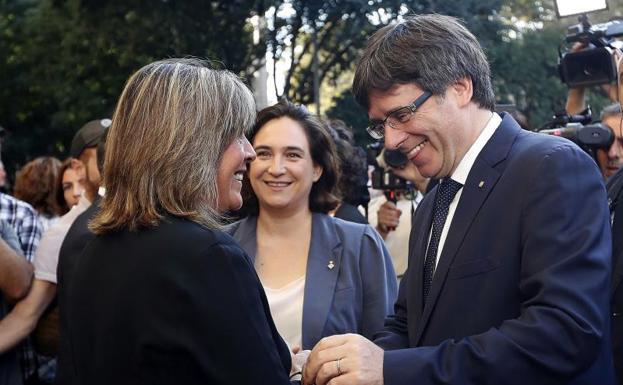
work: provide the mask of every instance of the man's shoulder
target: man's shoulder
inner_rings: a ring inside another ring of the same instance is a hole
[[[544,160],[555,163],[569,163],[569,165],[594,168],[598,175],[599,171],[594,160],[583,150],[570,140],[559,137],[522,130],[518,135],[509,152],[507,160],[508,164],[516,166],[525,172],[537,171]]]
[[[17,213],[17,216],[22,217],[28,215],[35,217],[37,216],[37,214],[33,207],[29,204],[14,197],[4,193],[0,193],[0,216],[4,217],[13,213]]]
[[[547,153],[562,148],[567,151],[576,152],[576,151],[584,153],[584,151],[571,141],[561,137],[523,130],[517,135],[516,148],[531,153]]]

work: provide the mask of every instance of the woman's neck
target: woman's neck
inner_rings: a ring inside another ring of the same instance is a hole
[[[290,234],[295,234],[304,230],[311,231],[312,213],[308,208],[289,213],[285,213],[280,210],[268,210],[260,208],[257,224],[258,228],[261,228],[264,233],[268,235],[278,235],[281,237]]]

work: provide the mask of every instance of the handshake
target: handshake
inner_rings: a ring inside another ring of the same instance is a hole
[[[307,350],[302,351],[298,348],[292,349],[292,360],[291,379],[298,380],[302,376],[301,381],[303,385],[329,385],[356,384],[379,385],[383,384],[383,359],[384,351],[366,338],[357,334],[345,334],[326,337],[319,341],[311,351]]]

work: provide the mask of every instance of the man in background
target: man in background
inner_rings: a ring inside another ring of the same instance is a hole
[[[91,121],[77,131],[72,141],[70,155],[77,160],[72,162],[71,167],[80,175],[85,174],[84,195],[79,199],[78,203],[44,234],[36,253],[34,262],[35,270],[35,278],[31,290],[25,298],[17,303],[9,314],[0,321],[0,355],[11,349],[30,334],[35,328],[42,315],[56,296],[57,290],[57,270],[59,254],[62,243],[71,225],[78,216],[87,209],[96,198],[100,180],[100,175],[97,165],[97,146],[103,140],[107,127],[111,124],[109,119]],[[52,370],[49,376],[53,377],[56,370]],[[54,378],[43,378],[49,381]]]

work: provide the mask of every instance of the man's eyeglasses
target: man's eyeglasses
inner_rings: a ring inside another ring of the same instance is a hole
[[[393,129],[401,130],[404,126],[409,121],[416,111],[433,93],[426,91],[421,95],[410,105],[398,108],[388,114],[384,120],[380,122],[372,122],[366,129],[369,134],[375,139],[378,140],[383,139],[384,135],[384,127],[387,122]]]

